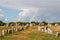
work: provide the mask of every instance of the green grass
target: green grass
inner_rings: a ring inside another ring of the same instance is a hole
[[[53,35],[44,33],[38,32],[33,32],[29,34],[29,38],[32,40],[60,40],[60,37],[57,37]]]
[[[0,37],[0,40],[13,40],[14,38],[17,39],[14,37],[18,35],[22,33],[20,32],[15,32],[15,33],[7,35],[3,37]]]
[[[30,28],[26,30],[16,32],[12,34],[6,35],[8,36],[0,37],[0,40],[56,40],[60,40],[60,37],[56,37],[55,35],[48,34],[43,32],[39,32],[36,27],[32,27],[34,28]],[[29,32],[31,33],[28,33]],[[26,34],[27,33],[29,34]],[[24,37],[25,37],[25,38],[24,39]],[[26,38],[27,38],[28,39],[26,39]]]

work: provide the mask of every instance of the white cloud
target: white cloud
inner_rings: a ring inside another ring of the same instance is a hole
[[[2,20],[4,20],[3,16],[4,17],[3,11],[4,10],[0,9],[0,20],[4,21]]]
[[[60,0],[0,0],[0,6],[3,6],[15,9],[20,10],[22,10],[22,12],[20,12],[18,17],[20,21],[30,21],[34,20],[37,21],[41,21],[45,20],[48,21],[46,20],[51,21],[55,21],[53,20],[57,21],[60,20],[59,18],[60,16],[60,10],[59,12],[60,8]]]
[[[34,14],[38,14],[37,13],[39,9],[40,8],[23,8],[19,10],[22,10],[22,12],[20,12],[18,17],[18,21],[29,21],[33,18],[30,18],[36,15]]]
[[[1,8],[0,11],[0,18],[3,17],[3,12]]]

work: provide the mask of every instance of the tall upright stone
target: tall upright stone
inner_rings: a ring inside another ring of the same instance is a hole
[[[38,31],[41,31],[41,27],[39,25],[38,27]]]
[[[6,35],[5,34],[4,30],[2,30],[2,36]]]
[[[48,27],[53,27],[51,26],[53,25],[48,23]]]
[[[14,33],[15,32],[15,28],[13,28]]]
[[[10,31],[10,30],[9,28],[7,31],[8,35]]]
[[[24,27],[24,29],[27,29],[29,26],[29,24],[26,24]]]
[[[15,31],[17,32],[18,30],[16,27]]]
[[[10,29],[9,34],[12,34],[12,29]]]
[[[33,24],[30,24],[30,27],[33,27]]]
[[[41,28],[41,31],[44,32],[44,28]]]
[[[48,31],[48,27],[44,27],[46,28],[44,29],[47,34]]]
[[[57,31],[56,36],[59,37],[60,35],[59,31],[58,33]]]
[[[8,27],[9,25],[7,22],[6,26]]]
[[[5,35],[9,34],[8,33],[6,29],[5,31]]]
[[[60,25],[56,24],[55,23],[55,27],[60,28]]]
[[[12,33],[14,32],[13,29],[11,29]]]
[[[53,34],[53,31],[49,28],[48,27],[48,32],[49,34]]]
[[[56,36],[58,36],[58,32],[57,31]]]
[[[11,30],[12,30],[12,34],[14,31],[13,26]]]

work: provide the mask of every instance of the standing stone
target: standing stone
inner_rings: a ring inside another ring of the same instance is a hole
[[[15,31],[17,32],[18,30],[16,27]]]
[[[11,30],[13,34],[13,29],[11,29]]]
[[[42,33],[44,30],[44,28],[41,28]]]
[[[7,35],[8,34],[6,29],[5,31],[5,35]]]
[[[10,29],[7,30],[7,31],[9,35]]]
[[[58,36],[58,32],[57,31],[56,36]]]
[[[39,26],[41,26],[40,22],[38,25]]]
[[[15,22],[15,26],[18,26],[17,22],[16,24]]]
[[[12,29],[10,29],[9,34],[12,34]]]
[[[22,31],[23,29],[22,28],[24,27],[20,27],[19,30]]]
[[[55,23],[55,27],[60,28],[60,25],[56,24]]]
[[[22,29],[18,28],[18,32],[19,31]]]
[[[51,29],[48,28],[48,33],[51,34],[53,33]]]
[[[48,30],[48,27],[45,27],[45,32],[49,31]]]
[[[14,33],[15,32],[15,28],[13,28]]]
[[[11,30],[12,30],[12,34],[14,31],[13,26]]]
[[[21,31],[23,30],[23,27],[20,27]]]
[[[17,28],[17,31],[19,31],[19,28]]]
[[[33,27],[32,23],[31,25],[30,23],[30,27]]]
[[[38,31],[42,30],[41,29],[39,25],[38,27]]]
[[[46,28],[45,31],[46,32],[47,32]]]
[[[44,31],[47,32],[47,31],[46,27]]]
[[[24,29],[27,29],[29,25],[27,23],[24,27]]]
[[[59,24],[55,24],[56,28],[58,25]]]
[[[38,31],[42,31],[43,32],[44,31],[44,27],[43,26],[39,27],[41,26],[38,26]]]
[[[57,31],[56,36],[59,37],[60,35],[59,31],[58,33]]]
[[[2,36],[6,35],[5,34],[3,29],[2,32]]]
[[[6,26],[8,27],[9,25],[7,22]]]
[[[27,26],[24,26],[24,30],[25,30]]]
[[[41,23],[41,26],[44,26],[44,23]]]
[[[52,25],[50,24],[47,25],[50,27],[52,27]]]
[[[41,30],[43,33],[44,29],[44,26],[41,26]]]

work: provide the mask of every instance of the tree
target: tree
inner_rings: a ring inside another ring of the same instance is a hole
[[[2,21],[0,21],[0,26],[2,26],[6,25],[6,23]]]
[[[15,24],[15,22],[11,22],[10,21],[9,26],[14,26]]]
[[[43,23],[45,25],[49,24],[48,23],[44,21],[40,23]]]
[[[3,24],[2,20],[1,22],[0,20],[0,26],[4,25]]]
[[[33,21],[30,23],[33,23],[37,25],[40,23],[38,22]]]

